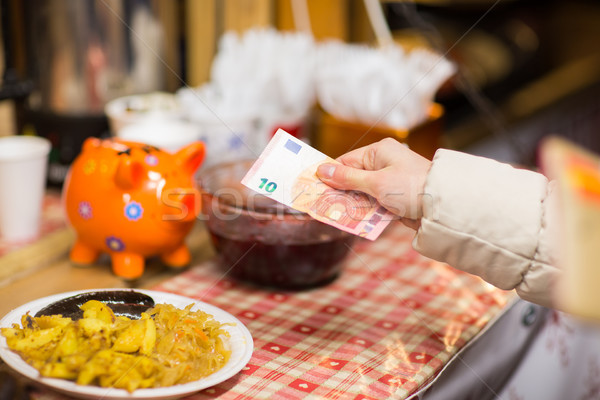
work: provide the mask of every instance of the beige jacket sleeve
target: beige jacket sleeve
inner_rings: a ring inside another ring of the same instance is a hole
[[[543,175],[484,158],[447,150],[437,150],[427,178],[423,200],[424,213],[420,227],[413,242],[413,247],[422,254],[433,259],[447,263],[456,268],[479,276],[496,287],[507,290],[515,289],[520,298],[552,308],[553,287],[561,272],[556,267],[553,240],[556,222],[553,216],[556,200],[552,190],[553,186]]]

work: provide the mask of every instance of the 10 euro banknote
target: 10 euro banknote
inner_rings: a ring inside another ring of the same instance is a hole
[[[294,209],[308,214],[314,218],[337,228],[371,240],[376,239],[395,216],[388,211],[372,197],[362,192],[337,190],[323,183],[316,175],[317,166],[326,162],[338,162],[281,129],[279,129],[243,179],[242,184],[255,191]]]

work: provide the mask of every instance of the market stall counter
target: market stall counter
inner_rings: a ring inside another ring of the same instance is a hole
[[[376,241],[360,239],[352,248],[339,277],[329,284],[306,290],[285,291],[254,286],[229,278],[217,264],[206,232],[200,223],[192,235],[194,260],[188,269],[172,271],[152,263],[135,287],[182,296],[214,306],[237,318],[249,331],[253,340],[253,353],[247,364],[231,378],[193,394],[190,399],[218,398],[223,399],[255,398],[288,399],[319,398],[352,399],[410,398],[428,387],[448,366],[462,361],[462,351],[470,347],[508,311],[515,302],[515,293],[500,290],[475,277],[421,256],[411,246],[413,232],[399,223],[392,223]],[[41,297],[62,292],[105,287],[128,287],[126,283],[112,275],[106,262],[83,269],[70,266],[66,252],[46,265],[17,279],[5,280],[1,293],[2,315],[17,307]],[[62,397],[42,385],[33,389],[32,398],[47,399]],[[7,250],[0,260],[11,255]]]

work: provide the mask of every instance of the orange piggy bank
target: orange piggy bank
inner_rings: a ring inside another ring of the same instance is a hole
[[[159,255],[165,264],[172,267],[182,267],[190,262],[190,252],[183,240],[193,227],[199,208],[200,196],[194,185],[193,175],[204,159],[205,149],[203,142],[195,142],[173,154],[145,144],[115,140],[104,140],[90,138],[85,141],[81,152],[71,165],[63,189],[63,199],[68,220],[76,232],[77,237],[70,253],[71,261],[78,264],[94,263],[101,253],[108,253],[111,259],[113,271],[117,276],[127,279],[136,279],[143,274],[146,257]]]

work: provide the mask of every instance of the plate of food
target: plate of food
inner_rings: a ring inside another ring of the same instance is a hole
[[[170,293],[139,289],[96,289],[92,291],[77,291],[58,294],[34,300],[11,311],[0,320],[0,356],[6,364],[24,376],[56,391],[80,398],[129,399],[162,399],[179,398],[213,386],[235,376],[250,360],[253,350],[253,339],[247,328],[234,316],[215,306],[186,297]]]

